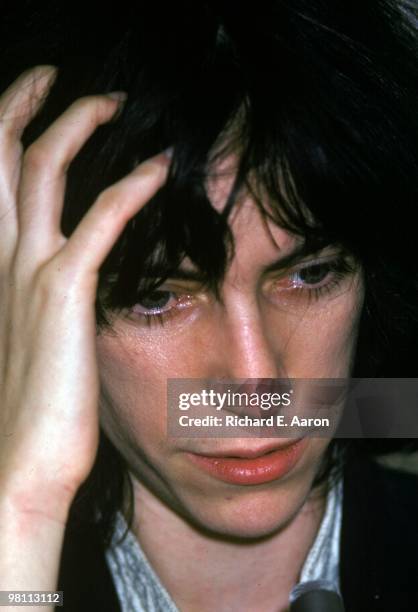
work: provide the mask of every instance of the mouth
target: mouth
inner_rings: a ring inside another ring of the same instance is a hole
[[[233,484],[248,485],[260,484],[280,479],[290,472],[298,462],[305,450],[308,442],[308,438],[300,438],[278,446],[277,444],[256,448],[246,448],[225,450],[202,454],[187,452],[186,455],[193,464],[216,479]]]

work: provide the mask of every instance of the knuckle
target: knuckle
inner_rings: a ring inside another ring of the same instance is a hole
[[[40,141],[34,141],[26,150],[23,157],[23,168],[31,170],[37,170],[45,168],[49,165],[50,159],[50,154],[47,147]]]
[[[76,258],[68,258],[64,251],[60,254],[55,256],[53,259],[46,262],[39,269],[37,275],[37,283],[49,292],[63,292],[68,295],[78,295],[85,285],[87,272],[81,262]]]
[[[100,210],[100,213],[111,217],[116,216],[116,214],[120,215],[121,207],[121,195],[119,190],[115,186],[111,186],[101,192],[96,200],[97,206]]]
[[[75,280],[71,276],[71,270],[67,270],[63,262],[61,262],[57,257],[41,265],[37,271],[36,278],[37,284],[46,291],[50,291],[60,287],[61,285],[65,286]]]
[[[57,266],[45,265],[37,270],[33,282],[33,293],[38,296],[41,302],[46,305],[60,301],[60,298],[68,298],[68,294],[73,294],[76,290],[74,280],[69,273],[58,265]]]

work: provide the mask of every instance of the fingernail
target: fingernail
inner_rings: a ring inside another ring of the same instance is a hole
[[[36,67],[39,71],[40,75],[48,80],[48,85],[50,85],[51,86],[56,79],[58,74],[58,69],[56,66],[50,65],[40,65]]]
[[[164,152],[165,156],[169,159],[171,160],[173,156],[174,148],[175,147],[168,147]]]
[[[116,92],[111,92],[106,94],[107,96],[108,97],[112,99],[117,101],[122,102],[126,101],[127,97],[127,93],[122,91],[114,91]]]
[[[118,105],[111,120],[111,122],[113,122],[117,121],[121,114],[123,110],[125,101],[126,101],[127,97],[127,93],[122,91],[114,91],[116,92],[111,92],[107,94],[106,93],[107,97],[118,102]]]

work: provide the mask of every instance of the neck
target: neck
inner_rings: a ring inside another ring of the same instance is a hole
[[[273,535],[255,540],[236,540],[221,538],[203,532],[165,505],[147,489],[135,480],[135,514],[133,531],[152,566],[179,609],[183,612],[207,612],[215,610],[237,612],[244,608],[261,612],[285,612],[288,608],[288,598],[290,590],[299,579],[301,569],[319,528],[325,509],[325,493],[310,496],[287,524]]]

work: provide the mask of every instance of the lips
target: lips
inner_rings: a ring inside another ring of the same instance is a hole
[[[255,448],[239,448],[219,451],[196,453],[197,454],[208,457],[219,458],[223,457],[226,458],[256,458],[277,450],[283,450],[288,447],[293,445],[300,440],[293,439],[284,444],[279,444],[275,443]]]
[[[256,485],[280,479],[290,472],[304,453],[308,440],[304,439],[294,440],[279,447],[277,445],[255,449],[242,449],[223,451],[217,451],[214,455],[207,454],[185,453],[190,461],[197,467],[219,480],[233,484],[246,485]]]

